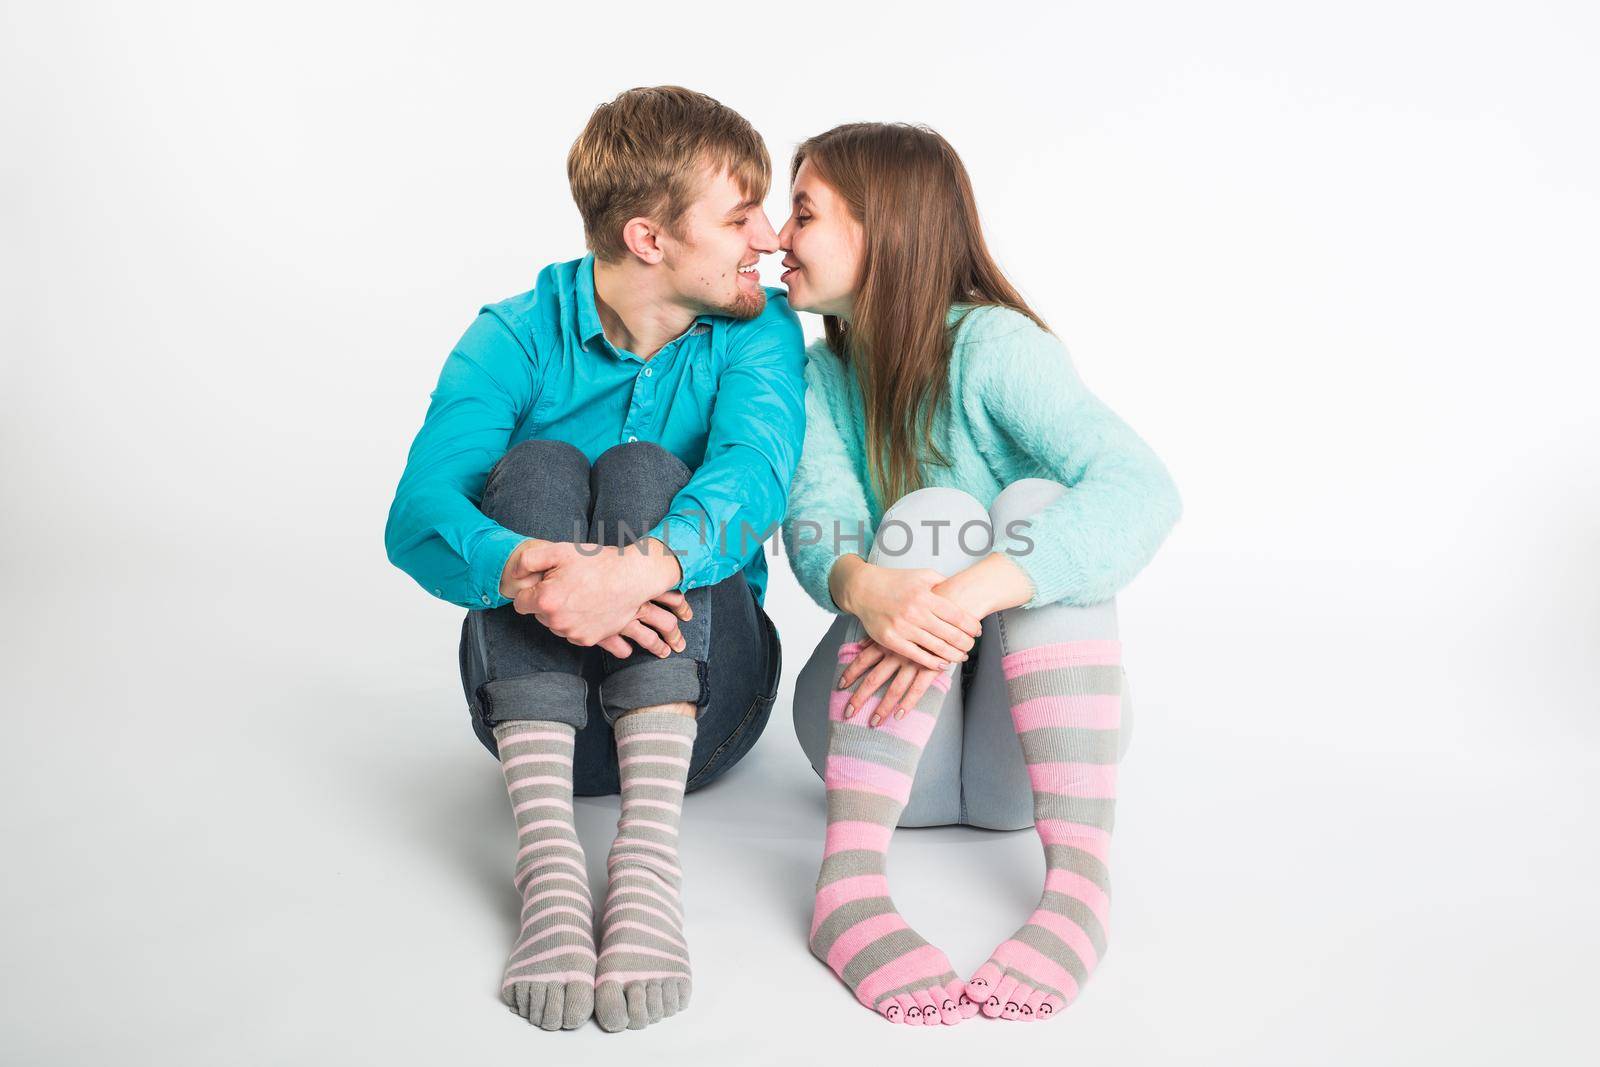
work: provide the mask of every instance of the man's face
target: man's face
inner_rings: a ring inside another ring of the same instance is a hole
[[[761,255],[777,251],[777,237],[760,203],[751,200],[726,171],[707,178],[701,193],[678,226],[682,240],[663,240],[663,262],[680,299],[697,313],[711,313],[750,320],[761,314],[767,300],[756,269]]]

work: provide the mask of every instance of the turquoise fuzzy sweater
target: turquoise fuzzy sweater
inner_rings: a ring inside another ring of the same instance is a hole
[[[1031,581],[1034,593],[1024,607],[1059,602],[1090,604],[1113,598],[1149,562],[1182,513],[1180,495],[1165,465],[1131,428],[1083,385],[1062,342],[1020,313],[1004,307],[956,305],[948,316],[955,329],[949,365],[948,400],[935,415],[934,436],[951,463],[948,469],[923,461],[923,484],[963,489],[987,508],[1003,488],[1022,477],[1043,477],[1062,483],[1069,491],[1037,514],[1021,540],[995,530],[995,551],[1009,552]],[[786,550],[801,587],[825,610],[840,613],[828,590],[828,575],[841,554],[867,555],[885,507],[871,489],[864,439],[864,406],[855,373],[819,340],[806,350],[806,430],[782,531]],[[851,535],[863,530],[860,542],[835,539],[835,522]],[[796,528],[811,523],[805,537]]]

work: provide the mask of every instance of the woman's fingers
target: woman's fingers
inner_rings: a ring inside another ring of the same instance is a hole
[[[949,661],[909,640],[894,631],[888,631],[877,638],[878,642],[895,654],[929,669],[936,670],[945,670],[949,665]]]
[[[848,699],[843,715],[846,719],[850,718],[864,705],[866,701],[893,677],[901,662],[897,657],[886,656],[868,672]]]
[[[897,671],[884,697],[879,703],[868,725],[876,727],[901,709],[907,691],[921,669],[910,663],[904,663]]]
[[[973,638],[981,636],[981,619],[946,597],[933,592],[933,601],[929,608],[935,616],[947,623],[961,630]]]
[[[963,661],[967,659],[967,652],[950,644],[931,630],[924,628],[917,631],[912,638],[915,644],[925,651],[947,663]],[[934,664],[923,663],[919,664],[933,669]]]
[[[653,602],[645,602],[635,619],[659,634],[661,641],[673,651],[682,652],[687,645],[678,627],[679,617],[667,609]]]
[[[894,712],[895,718],[904,718],[907,709],[916,706],[931,685],[938,676],[938,672],[934,672],[924,669],[919,669],[907,692]]]
[[[930,613],[926,618],[921,621],[925,629],[935,636],[962,653],[963,660],[976,643],[974,637],[957,626],[941,619]]]
[[[838,684],[838,688],[843,689],[849,688],[860,675],[886,655],[886,651],[878,644],[869,640],[865,643],[845,669]]]

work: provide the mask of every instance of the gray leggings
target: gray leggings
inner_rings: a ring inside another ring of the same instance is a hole
[[[995,612],[982,620],[983,632],[962,668],[960,686],[951,686],[916,772],[910,798],[899,821],[900,826],[969,825],[998,830],[1022,829],[1034,824],[1031,786],[1012,720],[1001,662],[1000,626],[1004,628],[1011,651],[1065,641],[1119,639],[1115,599],[1089,606],[1060,603]],[[1008,485],[987,509],[963,490],[941,487],[922,488],[901,498],[884,514],[867,561],[896,568],[929,568],[951,576],[983,558],[984,539],[974,527],[964,546],[958,532],[971,521],[1004,531],[1011,522],[1034,514],[1068,490],[1057,482],[1029,477]],[[797,677],[794,699],[795,732],[814,769],[822,776],[828,749],[828,699],[837,671],[840,645],[866,637],[855,616],[839,615]],[[1124,671],[1119,759],[1131,739],[1132,707]]]

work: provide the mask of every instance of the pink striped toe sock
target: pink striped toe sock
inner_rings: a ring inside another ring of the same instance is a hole
[[[893,906],[886,876],[886,857],[892,833],[907,802],[917,765],[951,683],[954,667],[939,678],[903,719],[889,718],[876,728],[868,724],[880,698],[872,697],[847,721],[841,715],[851,691],[834,688],[831,695],[829,747],[824,776],[827,789],[827,831],[809,941],[811,950],[851,988],[858,1000],[890,1021],[915,1025],[954,1025],[976,1011],[975,1004],[963,1004],[962,983],[945,955],[912,930]],[[849,641],[840,648],[840,673],[861,646]]]
[[[1121,709],[1121,646],[1119,640],[1078,640],[1011,651],[1001,659],[1012,715],[1033,790],[1036,830],[1044,846],[1047,873],[1040,903],[1028,921],[1000,946],[966,984],[967,995],[989,1016],[1022,1021],[1047,1019],[1072,1002],[1106,950],[1109,897],[1108,855],[1115,808],[1117,757]]]

